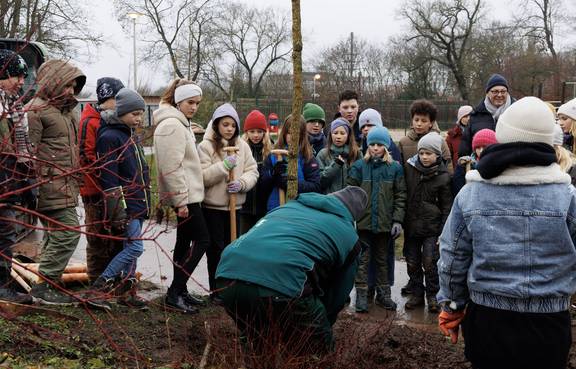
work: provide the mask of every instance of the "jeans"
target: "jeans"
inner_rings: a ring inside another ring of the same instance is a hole
[[[123,250],[114,257],[102,274],[101,277],[105,279],[112,279],[119,276],[123,278],[130,278],[134,276],[137,265],[137,260],[144,250],[143,240],[139,239],[141,236],[141,231],[143,223],[143,219],[132,219],[128,224],[124,236],[125,237]]]

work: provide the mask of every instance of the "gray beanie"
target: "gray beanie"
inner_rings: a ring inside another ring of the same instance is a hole
[[[127,88],[122,88],[116,95],[116,111],[118,118],[128,113],[138,110],[145,110],[146,105],[144,99],[135,91],[131,89]]]
[[[417,150],[425,149],[433,152],[440,156],[442,153],[442,137],[436,132],[432,131],[422,137],[419,141],[417,146]]]
[[[382,127],[383,125],[382,119],[380,113],[374,109],[369,108],[363,111],[362,111],[358,119],[359,124],[359,128],[362,129],[363,126],[367,124]]]
[[[358,221],[363,214],[365,210],[368,203],[368,196],[362,188],[354,186],[348,186],[343,189],[332,193],[330,195],[335,197],[343,203],[350,212],[354,219]]]

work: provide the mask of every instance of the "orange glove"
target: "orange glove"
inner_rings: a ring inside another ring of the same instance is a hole
[[[445,336],[450,336],[452,344],[456,344],[458,340],[459,331],[459,327],[465,315],[465,310],[454,312],[452,313],[442,310],[439,316],[439,328]]]

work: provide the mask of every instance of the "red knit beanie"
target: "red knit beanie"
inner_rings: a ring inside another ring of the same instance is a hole
[[[244,132],[254,129],[259,129],[265,131],[267,130],[267,123],[266,118],[263,113],[257,110],[252,110],[247,116],[244,122]]]
[[[481,147],[486,147],[490,145],[498,143],[496,137],[495,132],[489,129],[482,129],[475,134],[472,141],[472,146],[473,150],[476,150],[476,148]]]

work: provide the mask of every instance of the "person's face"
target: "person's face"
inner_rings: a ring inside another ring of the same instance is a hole
[[[129,127],[134,129],[142,125],[143,120],[144,112],[143,110],[135,110],[137,111],[130,112],[119,117],[120,120]]]
[[[414,130],[417,134],[425,134],[429,133],[433,125],[428,115],[415,114],[412,119],[412,126]]]
[[[574,120],[563,114],[558,114],[558,123],[559,125],[562,129],[564,133],[568,133],[572,130],[572,126],[575,122]]]
[[[17,94],[23,85],[24,83],[24,76],[16,76],[14,77],[8,77],[8,78],[4,80],[0,80],[0,88],[7,92],[7,93],[12,95]]]
[[[438,158],[437,154],[429,150],[425,149],[420,149],[418,152],[419,159],[423,166],[425,167],[429,167],[435,164]]]
[[[489,100],[495,107],[499,107],[505,104],[508,96],[508,91],[506,87],[502,86],[494,86],[488,91],[487,96]]]
[[[197,96],[181,101],[177,106],[180,111],[186,116],[186,118],[190,119],[194,116],[198,109],[200,103],[202,99],[202,96]]]
[[[364,138],[368,136],[366,135],[370,132],[369,131],[375,126],[370,124],[365,124],[362,128],[361,132]]]
[[[474,151],[477,157],[477,158],[481,158],[480,157],[482,153],[485,148],[486,147],[480,146],[482,147],[477,147]]]
[[[220,119],[218,125],[218,131],[221,136],[225,139],[228,140],[232,138],[233,137],[236,130],[236,123],[233,118],[227,116]]]
[[[341,101],[338,107],[339,108],[339,112],[343,118],[345,118],[352,125],[356,120],[357,114],[358,116],[359,105],[356,99],[351,99],[349,100],[345,100]]]
[[[332,141],[337,147],[341,147],[345,145],[348,139],[348,133],[344,127],[338,127],[333,131],[331,133]]]
[[[251,129],[247,131],[247,132],[248,139],[253,143],[255,144],[259,144],[262,140],[264,136],[265,132],[263,130],[257,129]]]
[[[372,157],[383,157],[385,152],[385,145],[377,143],[372,143],[374,144],[370,144],[368,148],[369,152]]]
[[[321,121],[317,120],[311,120],[313,121],[309,121],[306,123],[306,127],[307,133],[315,135],[315,134],[319,134],[321,132],[323,128],[323,124]]]
[[[463,126],[467,126],[469,122],[470,118],[470,115],[465,115],[467,116],[462,117],[460,121],[460,122]]]
[[[63,97],[73,97],[75,94],[75,90],[77,86],[77,84],[76,80],[74,80],[72,81],[66,85],[65,85],[62,93],[63,95]]]

